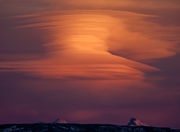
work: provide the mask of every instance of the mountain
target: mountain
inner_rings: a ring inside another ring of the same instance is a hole
[[[70,122],[62,119],[57,118],[59,119],[57,119],[51,123],[68,123]]]
[[[131,118],[129,122],[128,121],[128,126],[150,126],[146,124],[141,121],[136,119],[137,118]]]
[[[35,124],[14,124],[4,125],[0,125],[0,132],[180,132],[180,130],[175,130],[168,128],[162,128],[146,126],[123,126],[104,124],[80,124],[56,123],[37,123]]]

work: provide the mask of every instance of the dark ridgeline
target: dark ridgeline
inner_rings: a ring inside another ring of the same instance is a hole
[[[100,124],[72,124],[54,123],[37,123],[35,124],[20,124],[4,125],[0,125],[0,132],[180,132],[180,130],[175,130],[168,128],[161,128],[145,126],[124,126]]]

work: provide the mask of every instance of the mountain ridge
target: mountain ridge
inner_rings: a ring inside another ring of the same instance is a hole
[[[125,125],[119,126],[121,125],[102,124],[86,124],[68,123],[37,123],[33,124],[8,124],[0,125],[0,132],[42,132],[40,131],[47,132],[180,132],[180,130],[176,129],[166,128],[155,127],[149,126],[129,126]]]

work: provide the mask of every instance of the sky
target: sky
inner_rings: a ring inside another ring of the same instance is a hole
[[[180,0],[174,0],[85,0],[24,0],[0,0],[0,106],[0,124],[16,123],[52,122],[58,118],[65,120],[71,123],[100,123],[126,125],[129,119],[133,117],[143,121],[147,124],[154,126],[180,128],[180,118],[178,117],[180,109],[180,63],[179,59],[180,55]]]

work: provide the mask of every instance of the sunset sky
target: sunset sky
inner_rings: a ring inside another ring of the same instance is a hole
[[[130,117],[135,117],[149,125],[176,128],[180,128],[180,120],[179,116],[180,106],[180,0],[73,0],[0,0],[0,124],[13,123],[21,123],[50,122],[58,118],[65,120],[71,123],[102,123],[126,125]]]

